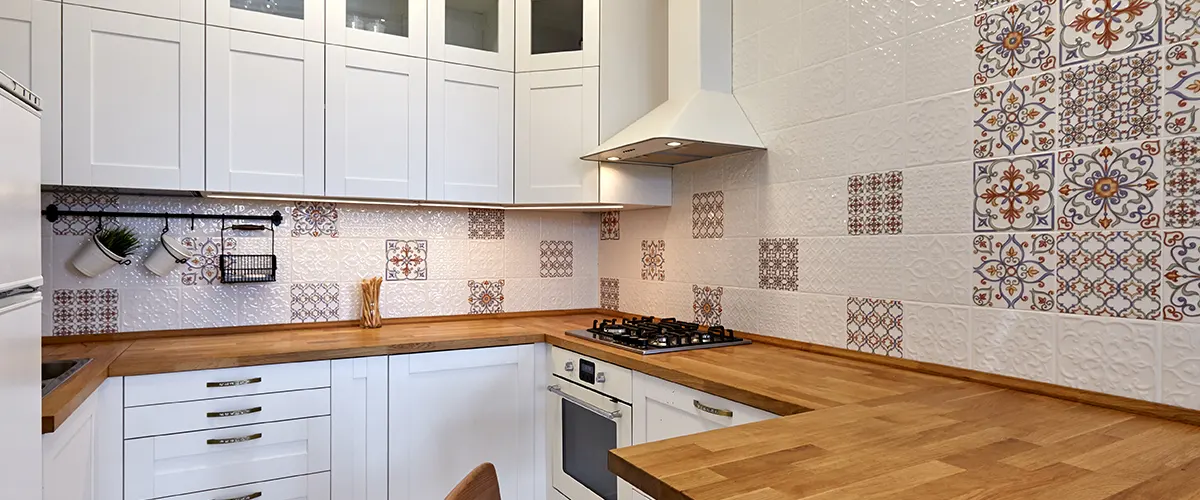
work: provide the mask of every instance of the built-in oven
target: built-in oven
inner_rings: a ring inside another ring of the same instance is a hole
[[[632,372],[624,368],[558,348],[553,346],[551,353],[552,372],[547,389],[552,465],[551,481],[555,490],[570,500],[640,500],[644,498],[628,484],[611,473],[607,467],[608,450],[631,445],[633,437]]]

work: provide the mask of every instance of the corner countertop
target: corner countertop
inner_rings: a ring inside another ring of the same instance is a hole
[[[43,432],[52,432],[108,376],[126,376],[253,365],[545,342],[778,414],[783,418],[614,450],[609,455],[609,469],[657,499],[713,499],[765,500],[811,498],[1011,498],[1100,499],[1139,498],[1200,500],[1200,427],[944,377],[763,343],[644,356],[570,337],[563,331],[589,326],[596,313],[397,323],[374,330],[345,327],[278,329],[223,335],[209,334],[44,346],[43,359],[92,357],[96,360],[43,400]]]

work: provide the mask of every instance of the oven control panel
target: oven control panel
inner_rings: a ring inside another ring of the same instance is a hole
[[[552,345],[551,350],[551,371],[553,375],[602,392],[623,401],[630,401],[632,397],[632,373],[630,369],[563,349]]]

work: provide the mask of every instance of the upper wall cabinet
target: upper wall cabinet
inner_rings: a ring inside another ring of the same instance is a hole
[[[516,131],[514,185],[516,203],[594,203],[598,201],[599,183],[599,166],[594,162],[580,160],[579,155],[598,144],[599,132],[599,68],[587,68],[529,73],[517,73],[516,78]]]
[[[63,183],[70,185],[135,188],[200,190],[204,188],[204,155],[203,144],[204,116],[204,27],[194,24],[65,4],[63,15],[63,136],[65,141]]]
[[[429,61],[428,178],[428,199],[435,200],[490,203],[513,203],[514,82],[512,73]]]
[[[327,24],[326,33],[328,43],[352,47],[419,57],[426,57],[426,0],[327,0],[326,20]]]
[[[7,0],[0,3],[0,69],[23,84],[29,86],[42,100],[42,184],[61,184],[62,178],[61,41],[61,25],[62,7],[60,3],[37,0]]]
[[[599,62],[600,0],[518,0],[516,18],[516,70],[522,72],[597,66]]]
[[[428,51],[430,59],[513,72],[514,66],[515,0],[428,0],[429,42]]]
[[[426,60],[329,45],[326,52],[326,170],[325,195],[382,198],[426,199]]]
[[[210,27],[207,32],[207,73],[206,128],[207,189],[211,191],[305,195],[324,195],[324,47],[318,43]]]
[[[325,9],[324,0],[206,0],[206,24],[241,30],[316,41],[324,41],[325,33]]]
[[[123,12],[198,23],[203,23],[205,19],[205,0],[70,0],[70,3]]]

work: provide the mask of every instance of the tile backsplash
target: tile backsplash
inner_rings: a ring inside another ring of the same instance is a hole
[[[360,309],[359,279],[382,276],[381,311],[385,318],[598,307],[600,289],[597,268],[600,215],[558,212],[442,209],[304,202],[296,203],[121,195],[94,191],[45,192],[43,201],[74,209],[227,214],[269,214],[278,209],[285,216],[273,239],[264,232],[226,231],[223,239],[218,220],[170,220],[169,232],[194,254],[166,277],[154,276],[141,262],[157,244],[165,222],[160,219],[122,219],[117,221],[134,229],[144,243],[129,266],[118,266],[97,278],[82,277],[69,262],[97,227],[95,218],[65,217],[54,223],[45,222],[42,243],[44,275],[52,300],[45,301],[44,335],[60,335],[332,321],[357,319]],[[222,254],[271,254],[278,256],[277,281],[258,284],[222,284],[218,265]]]

